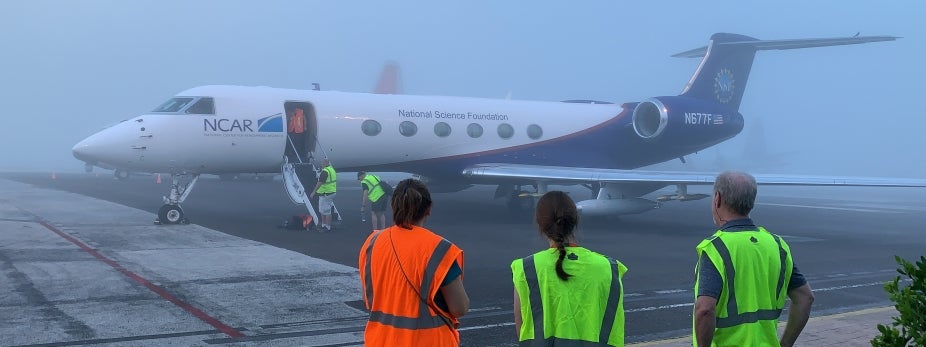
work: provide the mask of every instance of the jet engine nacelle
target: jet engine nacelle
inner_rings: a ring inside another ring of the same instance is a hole
[[[637,104],[633,111],[632,118],[633,127],[636,134],[642,138],[650,140],[670,138],[689,143],[696,143],[700,141],[715,141],[719,138],[726,139],[739,133],[743,127],[743,118],[741,114],[721,104],[701,99],[679,96],[665,96],[650,98]]]
[[[654,201],[641,198],[629,198],[627,199],[594,199],[581,201],[577,203],[577,207],[581,215],[587,216],[624,215],[642,213],[659,207],[659,203]]]

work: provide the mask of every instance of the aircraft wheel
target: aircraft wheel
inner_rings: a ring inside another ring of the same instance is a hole
[[[159,209],[158,214],[158,219],[161,224],[177,224],[185,221],[184,216],[182,209],[177,205],[165,204]]]
[[[115,178],[118,180],[124,180],[129,178],[130,174],[128,171],[120,169],[116,169],[113,173]]]

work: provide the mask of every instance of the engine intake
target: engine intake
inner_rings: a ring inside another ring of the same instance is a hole
[[[743,128],[743,117],[738,112],[727,107],[707,100],[681,96],[662,96],[647,99],[637,104],[633,110],[632,117],[632,125],[635,132],[640,138],[659,142],[668,141],[687,144],[696,146],[714,144],[738,134]]]
[[[634,129],[638,136],[648,139],[659,136],[665,129],[669,122],[668,112],[663,103],[657,99],[652,98],[637,105],[633,112],[632,119]]]

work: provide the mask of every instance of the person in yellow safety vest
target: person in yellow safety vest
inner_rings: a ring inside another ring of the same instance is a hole
[[[304,133],[306,128],[305,125],[305,121],[304,110],[300,107],[296,107],[288,112],[288,119],[287,126],[288,136],[291,143],[287,147],[287,153],[294,153],[298,155],[298,158],[302,158],[305,147],[305,138]]]
[[[804,277],[793,263],[790,248],[781,237],[756,226],[748,216],[754,205],[757,189],[755,179],[750,175],[742,172],[726,171],[717,176],[713,189],[712,215],[714,222],[720,229],[697,246],[699,260],[696,267],[695,300],[693,318],[693,346],[792,346],[808,321],[814,297],[812,290]],[[787,324],[779,341],[777,334],[777,323],[785,302],[785,295],[791,299]]]
[[[536,210],[536,221],[540,231],[549,241],[550,248],[512,262],[511,266],[514,285],[514,316],[517,336],[521,346],[624,346],[624,317],[622,277],[628,269],[621,262],[577,245],[574,230],[578,222],[578,215],[575,203],[565,192],[551,190],[539,199]]]
[[[370,313],[364,332],[364,345],[368,347],[405,346],[454,347],[459,346],[458,318],[466,314],[469,308],[469,298],[463,285],[464,266],[462,250],[452,243],[422,226],[431,212],[432,200],[429,192],[423,183],[414,179],[405,179],[397,185],[391,201],[395,225],[384,230],[376,230],[369,235],[360,250],[358,265],[364,303]]]
[[[385,213],[387,198],[381,184],[381,177],[363,171],[359,171],[356,176],[361,183],[362,192],[361,214],[364,213],[365,206],[368,199],[371,203],[371,217],[373,228],[372,230],[380,230],[385,229]]]
[[[336,194],[337,186],[336,173],[328,158],[322,159],[322,169],[315,187],[310,195],[310,199],[319,194],[319,212],[321,215],[321,220],[320,231],[331,231],[332,215],[332,211],[334,204],[333,200]]]

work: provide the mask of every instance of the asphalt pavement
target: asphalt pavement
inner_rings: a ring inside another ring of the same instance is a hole
[[[355,281],[358,251],[371,226],[360,221],[358,186],[347,180],[341,184],[336,200],[343,219],[337,229],[329,234],[279,229],[280,222],[303,210],[288,200],[279,181],[201,179],[183,206],[193,226],[156,226],[151,223],[168,189],[166,176],[159,185],[152,175],[117,182],[108,175],[80,174],[3,174],[22,184],[3,181],[5,210],[20,211],[25,215],[0,216],[6,224],[1,251],[8,278],[35,281],[14,255],[26,248],[46,249],[45,241],[71,249],[64,254],[77,253],[75,244],[35,220],[44,220],[65,235],[72,236],[124,267],[139,266],[136,273],[152,275],[163,290],[249,338],[231,336],[187,311],[164,314],[137,309],[136,316],[164,321],[148,341],[153,345],[172,335],[187,336],[183,344],[247,343],[256,336],[276,344],[341,345],[355,343],[364,316],[359,308],[359,282]],[[823,330],[824,322],[849,322],[872,328],[891,314],[855,314],[890,306],[882,284],[896,276],[894,254],[910,259],[921,255],[926,247],[926,233],[922,233],[926,200],[919,191],[905,189],[837,188],[761,188],[754,220],[786,238],[817,296],[812,319],[798,343],[820,346],[845,332],[817,338],[810,331]],[[708,200],[668,203],[651,212],[616,219],[580,221],[579,241],[582,245],[621,260],[631,269],[624,278],[627,343],[682,343],[690,332],[695,244],[713,232]],[[477,187],[463,192],[434,194],[435,205],[426,226],[460,246],[466,254],[466,287],[472,302],[472,311],[461,320],[464,346],[516,346],[512,318],[512,287],[508,265],[516,258],[525,256],[547,246],[527,216],[510,216],[503,201],[492,199],[492,187]],[[7,332],[36,324],[28,319],[11,319],[0,325],[0,346],[89,341],[111,335],[138,336],[119,326],[119,318],[96,319],[89,313],[85,316],[72,316],[55,334],[38,334],[52,326],[27,332],[31,339],[9,340]],[[20,299],[0,301],[3,316],[18,317],[24,314],[12,303],[38,301],[54,306],[82,301],[92,290],[63,298],[32,295],[45,289],[37,289]],[[324,307],[335,307],[338,314],[315,311],[314,305],[280,293],[292,290],[325,298]],[[205,286],[229,282],[231,277],[248,284],[203,290],[207,295],[192,295],[186,285]],[[44,237],[20,236],[11,244],[9,230],[18,230],[23,222]],[[106,300],[116,305],[133,306],[139,295],[122,293]],[[209,254],[216,248],[228,251],[207,256],[161,250],[180,248],[189,243],[195,254]],[[565,187],[578,201],[591,194],[582,187]],[[244,243],[235,247],[213,247],[209,239],[224,240]],[[306,326],[315,320],[331,326],[327,334]],[[71,278],[68,283],[91,281],[102,275]],[[170,299],[144,297],[148,301],[170,306]],[[160,254],[137,259],[136,252],[152,252]],[[138,284],[118,284],[134,292]],[[325,264],[319,276],[313,264]],[[233,304],[216,298],[237,297]],[[283,291],[280,283],[298,284]],[[290,277],[304,271],[309,278]]]

